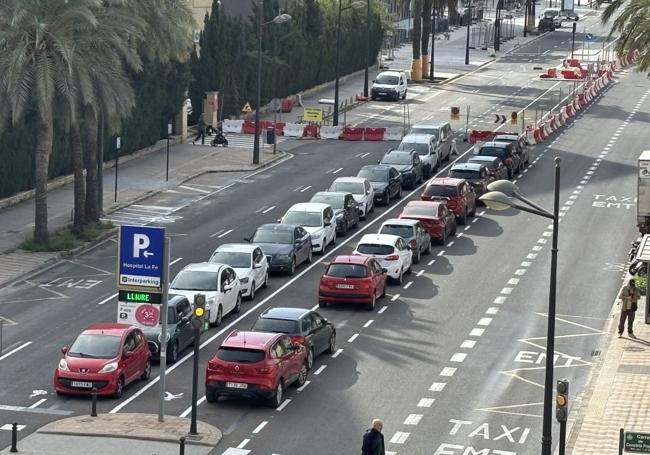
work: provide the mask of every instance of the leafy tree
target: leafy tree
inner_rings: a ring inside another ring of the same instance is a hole
[[[613,21],[609,36],[610,37],[618,33],[619,36],[615,46],[616,53],[620,56],[626,55],[633,51],[638,50],[640,53],[640,58],[637,64],[640,71],[650,72],[650,0],[612,0],[603,13],[601,18],[603,25],[613,19],[615,14],[620,11],[620,13]],[[603,3],[603,0],[598,0],[599,5]]]

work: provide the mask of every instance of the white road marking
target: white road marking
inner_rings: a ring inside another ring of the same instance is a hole
[[[202,189],[192,187],[184,185],[179,185],[179,188],[182,188],[188,190],[199,192],[205,194],[210,193],[210,191]]]
[[[461,343],[461,348],[466,348],[470,349],[474,347],[476,344],[476,340],[464,340],[462,344]]]
[[[481,326],[488,326],[492,322],[492,318],[481,318],[478,322],[477,324]]]
[[[452,362],[460,363],[464,361],[467,356],[467,354],[465,353],[456,353],[454,354],[453,354],[450,360]]]
[[[471,226],[465,226],[464,230],[466,231],[470,229]]]
[[[446,250],[441,250],[437,255],[438,257],[439,255],[439,257],[444,255],[445,251]]]
[[[541,238],[537,240],[537,243],[540,244],[546,244],[548,240],[545,238]],[[568,210],[568,208],[565,209]]]
[[[237,447],[237,449],[243,449],[250,441],[250,439],[246,438],[248,439],[244,439]]]
[[[391,299],[391,301],[396,301],[398,298],[399,300],[400,294],[395,294]]]
[[[506,301],[506,297],[504,296],[499,296],[494,299],[493,303],[498,304],[502,304]]]
[[[32,409],[36,408],[46,401],[48,400],[44,398],[39,400],[30,406],[29,405],[29,409]]]
[[[423,398],[421,399],[420,399],[417,405],[417,407],[431,407],[433,404],[435,400],[436,399],[428,398]]]
[[[32,344],[32,341],[28,341],[1,356],[0,357],[0,361],[6,358],[28,346]]]
[[[527,255],[527,259],[536,259],[537,255],[536,253],[531,253]]]
[[[540,246],[536,245],[532,247],[532,250],[535,251],[541,251],[543,248]]]
[[[472,223],[476,223],[478,220],[478,218],[476,218],[472,220]]]
[[[296,389],[296,390],[300,392],[304,390],[311,382],[312,381],[306,380],[304,384]]]
[[[332,172],[332,174],[336,174],[342,170],[343,170],[343,168],[339,168],[335,170]]]
[[[13,425],[11,424],[5,424],[1,426],[0,425],[0,430],[5,431],[13,431]],[[26,428],[26,425],[17,425],[17,431],[21,431],[22,429]]]
[[[192,407],[190,406],[180,414],[180,417],[183,418],[190,414],[192,409]],[[206,401],[206,397],[204,394],[204,396],[197,400],[197,406],[201,405],[202,403]]]
[[[212,238],[218,235],[223,232],[225,231],[222,229],[210,235],[209,237]]]
[[[217,238],[222,238],[224,237],[234,231],[232,230],[234,229],[230,229],[217,236]]]
[[[486,314],[495,314],[500,310],[496,307],[490,307],[486,310]]]
[[[180,257],[178,258],[177,258],[171,261],[170,262],[169,264],[170,266],[173,265],[183,259],[184,258]]]
[[[368,320],[363,326],[365,328],[369,327],[374,321],[374,320],[370,319],[372,320]]]
[[[359,157],[363,158],[369,155],[370,153],[371,152],[367,152],[363,154]]]
[[[510,295],[512,293],[513,289],[513,288],[508,287],[504,287],[500,292],[502,294],[506,295]]]
[[[424,416],[420,414],[409,414],[405,420],[404,423],[406,425],[418,425],[421,420]]]
[[[434,264],[435,263],[435,259],[433,259],[429,261],[427,265],[430,266]]]
[[[261,213],[265,214],[269,212],[275,208],[277,206],[271,206],[269,207],[261,212]]]
[[[349,344],[350,343],[354,342],[359,335],[360,334],[356,333],[352,335],[348,340]]]
[[[408,289],[413,283],[413,281],[410,281],[406,283],[403,287],[403,289]]]
[[[293,400],[289,399],[285,399],[283,403],[279,405],[276,409],[276,411],[281,411]]]
[[[416,275],[416,277],[418,277],[422,276],[425,272],[425,270],[423,269],[419,271],[418,272]]]
[[[452,241],[450,242],[445,246],[449,247],[453,246],[455,242],[456,241]]]
[[[118,293],[115,293],[98,303],[98,305],[102,305],[118,296]]]
[[[516,270],[515,270],[514,274],[520,276],[525,274],[527,270],[528,269],[518,269]]]
[[[429,391],[440,392],[443,390],[446,385],[446,383],[439,382],[435,382],[430,386]]]
[[[341,348],[336,351],[336,352],[332,354],[331,358],[335,358],[339,356],[339,355],[345,350]]]
[[[410,434],[411,433],[405,432],[401,432],[397,431],[393,436],[390,441],[390,443],[398,444],[402,444],[405,443]]]
[[[478,328],[473,328],[470,332],[469,336],[475,336],[479,337],[483,335],[485,330],[486,329]]]
[[[317,375],[319,375],[321,372],[327,368],[327,365],[322,365],[312,374]]]
[[[307,186],[304,188],[300,190],[300,192],[304,192],[310,189],[311,188],[313,187],[310,185],[308,186]]]
[[[516,285],[518,284],[520,280],[517,278],[510,278],[507,283],[507,284],[512,285]]]
[[[387,306],[383,306],[378,312],[378,314],[381,314],[385,312],[388,307]]]
[[[263,421],[251,432],[254,434],[256,434],[260,432],[268,423],[268,421]]]
[[[446,367],[441,371],[440,376],[444,376],[449,377],[453,376],[457,370],[458,369],[450,367]]]

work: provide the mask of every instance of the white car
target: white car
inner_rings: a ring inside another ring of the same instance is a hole
[[[552,19],[556,28],[561,28],[563,20],[561,15],[560,14],[560,9],[558,8],[546,8],[543,12],[542,17],[546,17]]]
[[[423,178],[428,179],[439,166],[442,161],[438,147],[437,138],[431,134],[409,134],[404,137],[396,150],[408,151],[415,150],[418,154],[423,165]]]
[[[373,83],[371,90],[371,99],[383,98],[397,100],[406,98],[407,92],[407,79],[404,71],[389,70],[379,73]]]
[[[333,209],[329,204],[321,203],[309,202],[307,203],[299,203],[292,206],[280,220],[281,223],[301,226],[304,229],[310,234],[312,243],[312,251],[324,254],[328,245],[336,243],[336,222]]]
[[[269,267],[267,259],[260,246],[249,244],[242,244],[232,243],[219,246],[213,253],[209,260],[210,263],[217,263],[226,264],[234,269],[239,279],[240,285],[240,291],[243,297],[254,299],[255,293],[258,289],[267,287],[269,276]]]
[[[375,258],[383,268],[387,270],[387,274],[399,284],[403,283],[403,274],[411,272],[413,257],[410,247],[406,243],[401,237],[395,235],[383,234],[366,234],[360,240],[353,254],[371,257]]]
[[[206,309],[210,324],[218,326],[222,323],[223,316],[231,312],[238,313],[241,308],[241,296],[239,279],[233,268],[225,264],[203,262],[188,265],[179,272],[170,285],[169,294],[173,294],[186,296],[193,305],[195,295],[200,293],[206,296]]]
[[[374,212],[374,191],[371,184],[367,179],[359,177],[338,177],[331,185],[328,191],[351,193],[359,205],[360,214],[361,218],[365,218],[370,213]]]

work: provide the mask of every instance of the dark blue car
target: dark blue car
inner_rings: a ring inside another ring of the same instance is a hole
[[[276,272],[283,272],[293,276],[297,266],[304,262],[311,263],[312,257],[312,244],[310,234],[300,226],[287,224],[265,224],[257,228],[254,235],[246,240],[261,247],[267,258],[271,271]]]

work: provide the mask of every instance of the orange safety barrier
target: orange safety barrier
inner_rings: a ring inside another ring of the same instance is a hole
[[[315,124],[309,124],[305,125],[304,130],[303,137],[310,137],[315,138],[319,136],[319,125]]]
[[[242,126],[242,133],[247,134],[254,134],[255,132],[255,122],[250,120],[245,120]]]
[[[586,101],[585,96],[584,94],[579,94],[578,97],[578,102],[581,108],[582,107],[586,105]]]
[[[364,128],[351,128],[347,127],[343,129],[341,139],[349,141],[359,141],[363,140],[364,134]]]
[[[385,132],[385,128],[365,128],[364,135],[364,140],[367,141],[382,141],[384,137]]]
[[[282,100],[281,105],[281,111],[284,113],[288,113],[292,111],[293,105],[293,100],[290,98],[286,98]]]
[[[285,123],[283,122],[281,123],[275,123],[275,135],[278,136],[283,136],[284,134],[284,127]]]
[[[545,138],[540,128],[536,128],[534,132],[534,136],[536,144],[537,143],[542,143]]]

